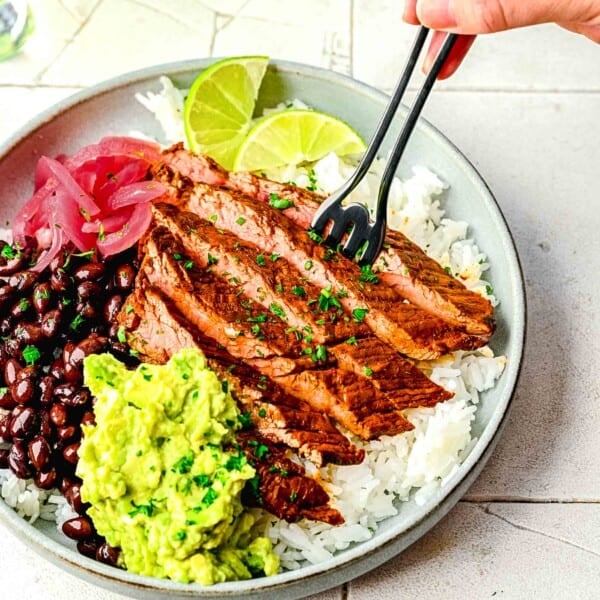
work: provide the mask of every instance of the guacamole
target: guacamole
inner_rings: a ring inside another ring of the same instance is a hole
[[[88,512],[97,530],[112,545],[121,549],[122,567],[139,574],[205,584],[275,574],[280,565],[269,540],[252,534],[254,519],[241,505],[241,492],[246,482],[255,476],[255,471],[235,442],[234,432],[240,427],[239,411],[227,388],[206,365],[205,357],[198,350],[185,350],[174,356],[166,366],[142,365],[132,372],[109,354],[87,356],[84,363],[85,383],[96,398],[95,408],[96,425],[84,427],[77,474],[82,478],[82,499],[92,504]]]

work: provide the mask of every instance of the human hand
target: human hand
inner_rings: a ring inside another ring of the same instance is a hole
[[[564,28],[581,34],[600,44],[600,0],[405,0],[404,20],[413,24],[422,24],[432,29],[467,34],[458,40],[439,77],[441,79],[448,77],[456,71],[472,44],[476,34],[490,33],[515,28],[544,23],[556,23]],[[426,57],[424,69],[429,70],[443,40],[444,34],[436,31]]]

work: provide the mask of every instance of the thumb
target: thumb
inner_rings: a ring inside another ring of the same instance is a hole
[[[586,23],[594,20],[598,15],[598,4],[587,0],[418,0],[416,8],[417,15],[421,23],[431,28],[449,30],[469,34],[489,33],[514,28],[550,22]]]

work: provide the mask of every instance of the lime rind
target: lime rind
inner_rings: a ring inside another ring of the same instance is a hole
[[[184,105],[184,128],[189,148],[194,152],[207,154],[227,168],[231,169],[239,146],[243,141],[251,126],[254,109],[260,86],[268,65],[268,56],[243,56],[220,60],[203,71],[192,84]]]
[[[255,122],[237,152],[233,166],[234,170],[259,171],[287,165],[315,162],[332,152],[342,156],[364,152],[366,145],[363,139],[348,123],[334,116],[311,109],[288,109],[269,115]]]

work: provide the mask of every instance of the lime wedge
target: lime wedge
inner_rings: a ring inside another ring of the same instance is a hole
[[[361,136],[345,122],[335,117],[315,110],[301,109],[290,109],[272,114],[258,121],[250,130],[240,147],[234,162],[234,170],[254,171],[265,170],[285,165],[296,165],[306,162],[316,161],[333,152],[341,156],[363,152],[367,146]]]
[[[192,152],[208,154],[227,169],[231,169],[239,147],[249,130],[259,89],[268,64],[268,57],[260,56],[226,58],[215,63],[201,73],[192,85],[184,106],[184,126],[189,148]]]

